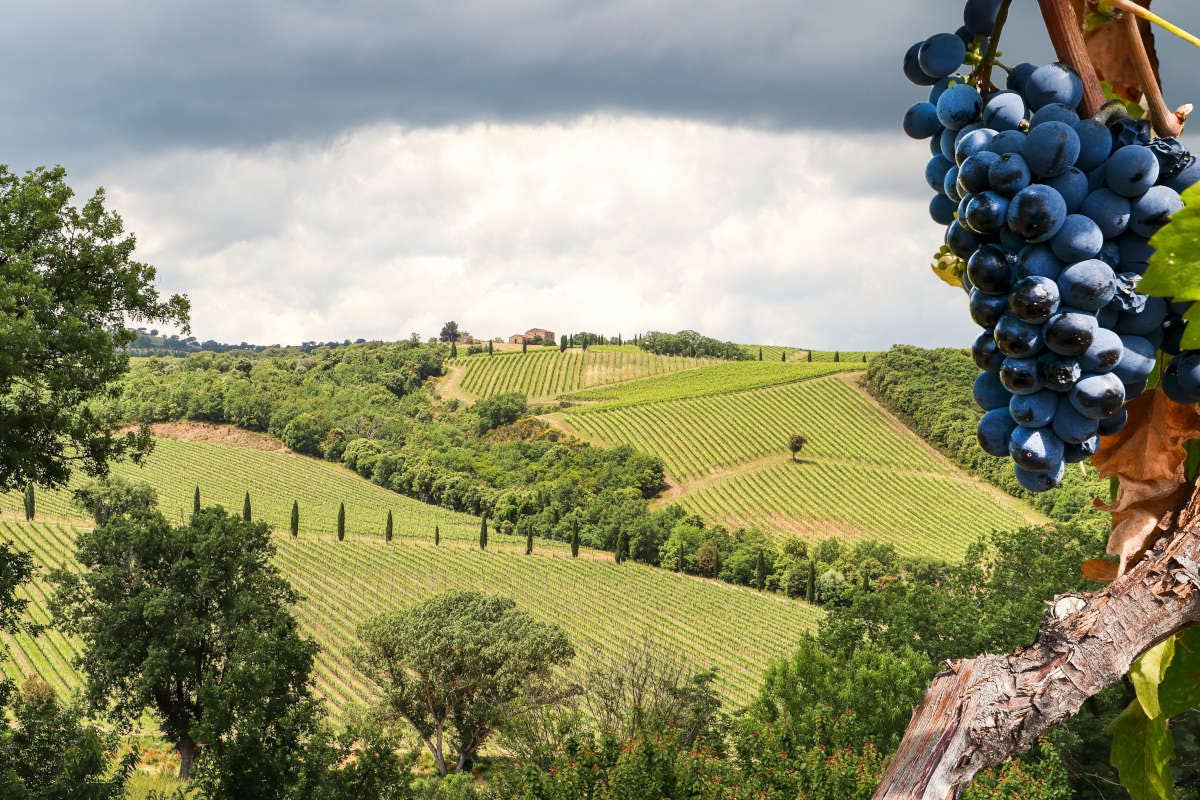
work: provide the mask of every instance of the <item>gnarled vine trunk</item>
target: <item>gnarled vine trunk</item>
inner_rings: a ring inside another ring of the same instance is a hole
[[[914,712],[913,718],[873,800],[950,800],[957,798],[977,773],[1029,748],[1039,736],[1076,713],[1086,699],[1123,677],[1134,660],[1158,643],[1200,621],[1200,490],[1195,490],[1184,508],[1165,517],[1159,524],[1164,533],[1142,560],[1100,592],[1056,596],[1033,644],[1006,655],[987,655],[952,662],[937,675]]]

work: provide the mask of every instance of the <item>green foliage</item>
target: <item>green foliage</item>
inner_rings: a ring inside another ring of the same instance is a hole
[[[392,511],[389,510],[386,518],[384,538],[386,542],[391,542],[393,538],[393,528],[394,524]]]
[[[1136,699],[1108,728],[1113,737],[1111,763],[1118,771],[1121,783],[1133,800],[1172,800],[1174,795],[1170,764],[1174,754],[1173,740],[1165,717],[1149,717],[1141,704]]]
[[[1054,520],[1078,522],[1106,531],[1109,523],[1107,515],[1094,510],[1092,500],[1105,494],[1103,483],[1091,466],[1069,469],[1061,487],[1052,491],[1034,494],[1022,489],[1016,481],[1011,460],[995,458],[983,452],[977,441],[976,427],[983,413],[974,402],[972,388],[978,369],[967,352],[954,349],[925,350],[909,346],[897,346],[871,360],[867,373],[867,381],[871,391],[916,432],[959,465],[1012,495],[1023,499]]]
[[[298,500],[293,500],[289,526],[290,535],[294,538],[298,537],[299,531],[300,520]]]
[[[181,755],[181,774],[187,775],[199,745],[223,782],[241,780],[256,770],[255,785],[276,773],[286,773],[292,752],[314,718],[308,680],[317,647],[300,636],[290,610],[298,597],[271,562],[275,550],[267,525],[241,520],[218,507],[205,508],[186,525],[172,526],[149,502],[107,518],[76,538],[76,556],[81,572],[61,567],[50,574],[58,588],[51,604],[56,624],[85,644],[78,662],[86,676],[84,695],[91,709],[124,723],[138,718],[148,708]],[[137,581],[123,579],[131,570],[139,576]]]
[[[449,321],[444,324],[439,334],[439,340],[445,343],[449,343],[453,342],[461,336],[458,324],[454,321]]]
[[[528,688],[548,679],[554,667],[570,662],[575,650],[559,627],[536,621],[508,599],[471,592],[453,592],[434,596],[412,607],[373,618],[359,626],[358,635],[362,645],[352,653],[355,663],[382,691],[375,710],[381,718],[408,721],[434,757],[439,774],[464,771],[504,719],[511,704],[524,697]],[[458,760],[451,766],[444,746],[448,737]]]
[[[244,497],[242,511],[242,519],[247,522],[252,521],[252,512],[250,494],[247,490]]]
[[[201,497],[199,485],[194,486],[193,501],[193,515],[199,513],[201,508]]]
[[[32,521],[36,515],[36,502],[35,489],[32,483],[25,486],[23,494],[23,510],[26,521]]]
[[[343,541],[345,537],[345,504],[340,502],[337,517],[337,535],[338,541]]]
[[[1178,301],[1200,300],[1200,210],[1200,186],[1193,186],[1182,194],[1186,206],[1174,214],[1169,223],[1158,230],[1150,241],[1155,250],[1150,260],[1150,265],[1138,286],[1138,291],[1164,297],[1171,297]],[[1189,324],[1185,330],[1182,346],[1186,349],[1200,349],[1200,326]],[[1192,309],[1184,317],[1190,321],[1196,315]]]
[[[685,330],[675,334],[653,331],[638,338],[637,346],[645,350],[658,355],[682,356],[693,358],[716,358],[735,361],[749,359],[749,355],[741,346],[731,342],[724,342],[703,336],[695,331]]]
[[[477,417],[477,432],[480,436],[491,430],[514,422],[527,414],[528,409],[524,395],[517,393],[510,393],[493,396],[482,400],[475,404],[473,409]]]
[[[20,177],[0,165],[0,340],[5,344],[0,350],[0,493],[32,484],[62,486],[75,466],[92,476],[106,473],[108,461],[128,455],[138,459],[151,448],[148,433],[117,434],[118,425],[97,416],[91,402],[108,394],[111,386],[129,367],[121,348],[135,338],[124,326],[130,321],[157,321],[187,327],[188,301],[180,295],[162,299],[154,286],[155,268],[132,260],[136,243],[117,215],[105,208],[105,193],[99,189],[81,208],[71,204],[73,196],[62,167],[35,169]]]

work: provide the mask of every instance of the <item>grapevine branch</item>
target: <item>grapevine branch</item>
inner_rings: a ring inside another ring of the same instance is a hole
[[[1082,80],[1084,88],[1080,111],[1082,117],[1092,117],[1107,100],[1088,52],[1079,20],[1069,0],[1038,0],[1051,42],[1060,61],[1074,68]]]
[[[1161,641],[1200,622],[1200,491],[1198,487],[1182,511],[1169,515],[1164,534],[1141,562],[1100,592],[1059,595],[1050,606],[1034,644],[1006,655],[987,655],[951,662],[937,675],[914,712],[913,719],[872,800],[955,800],[977,773],[1029,748],[1043,734],[1076,713],[1087,698],[1122,678],[1136,659]]]

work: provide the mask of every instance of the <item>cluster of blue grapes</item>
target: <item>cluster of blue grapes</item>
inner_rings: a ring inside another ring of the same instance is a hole
[[[1106,109],[1108,122],[1078,116],[1084,84],[1067,64],[1019,64],[1008,73],[1005,90],[982,93],[957,74],[971,48],[981,53],[996,21],[1000,0],[968,0],[959,32],[937,34],[910,47],[902,70],[914,84],[932,87],[928,101],[916,103],[905,114],[903,127],[908,136],[932,140],[926,179],[936,193],[929,207],[933,220],[946,227],[946,248],[967,264],[962,280],[973,320],[984,330],[971,349],[982,372],[974,384],[974,397],[985,412],[978,429],[979,444],[992,456],[1013,458],[1019,484],[1035,492],[1058,486],[1067,464],[1083,461],[1098,450],[1100,436],[1118,433],[1127,421],[1126,402],[1144,391],[1160,350],[1172,357],[1162,376],[1162,389],[1176,402],[1200,402],[1200,351],[1179,351],[1187,305],[1136,292],[1153,250],[1148,240],[1183,204],[1178,193],[1200,180],[1200,164],[1175,138],[1152,138],[1149,124]]]

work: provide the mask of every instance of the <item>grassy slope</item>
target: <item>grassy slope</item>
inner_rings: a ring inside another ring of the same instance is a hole
[[[345,650],[352,643],[354,626],[367,616],[452,588],[469,588],[509,595],[538,618],[558,623],[568,631],[580,654],[572,668],[577,677],[592,664],[614,660],[644,636],[689,658],[697,668],[717,667],[724,696],[737,703],[749,699],[768,660],[788,653],[799,635],[810,628],[820,612],[801,603],[631,563],[617,566],[607,554],[588,552],[573,560],[562,544],[539,541],[533,556],[524,556],[522,541],[493,534],[488,553],[476,548],[477,523],[471,518],[420,504],[387,491],[331,464],[285,453],[251,450],[238,446],[161,440],[149,465],[142,470],[122,465],[121,473],[136,472],[157,487],[168,514],[190,506],[193,481],[198,478],[209,502],[219,501],[239,509],[245,484],[255,485],[255,514],[277,526],[278,565],[307,598],[299,612],[306,630],[325,647],[318,664],[318,689],[337,706],[367,698],[367,689],[348,666]],[[83,520],[75,518],[64,493],[40,493],[38,502],[44,516],[31,525],[18,518],[19,497],[6,496],[0,514],[0,535],[33,552],[44,567],[69,562],[72,536]],[[16,678],[36,671],[61,690],[74,686],[78,679],[69,665],[76,646],[54,631],[35,639],[23,634],[9,640],[14,656],[7,667]],[[297,541],[285,534],[293,492],[273,493],[270,486],[309,491],[301,496],[302,532]],[[332,533],[338,499],[346,498],[349,534],[340,544]],[[39,581],[29,591],[34,621],[45,621],[46,589]],[[381,541],[382,521],[389,506],[395,511],[399,537],[391,546]],[[432,543],[432,526],[437,519],[446,538],[438,548]],[[303,511],[318,506],[329,514]],[[178,470],[190,470],[181,481]]]
[[[596,442],[626,442],[662,457],[675,484],[668,497],[716,522],[812,536],[876,537],[894,543],[902,552],[951,558],[960,556],[967,544],[986,531],[1042,520],[1029,508],[965,474],[913,434],[862,390],[855,377],[834,375],[784,383],[787,365],[779,364],[779,385],[747,389],[731,378],[726,392],[681,398],[667,384],[693,382],[704,370],[658,379],[655,393],[664,400],[620,407],[620,392],[614,393],[618,407],[581,407],[549,419]],[[784,446],[788,435],[800,432],[810,439],[800,464],[792,464]],[[633,392],[638,384],[628,384],[623,388]]]

